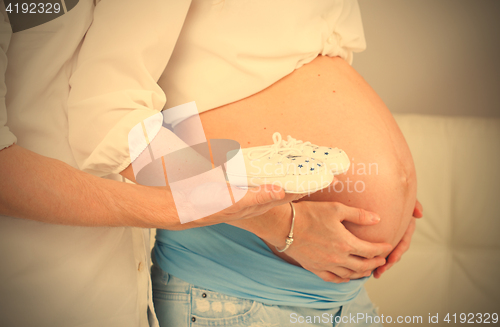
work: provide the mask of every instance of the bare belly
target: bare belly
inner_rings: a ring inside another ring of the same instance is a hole
[[[245,99],[200,114],[207,139],[228,138],[238,141],[244,148],[272,143],[272,134],[276,132],[319,145],[342,148],[349,156],[352,164],[348,172],[338,177],[339,182],[336,186],[311,195],[309,200],[322,201],[334,201],[376,212],[382,217],[378,225],[368,227],[345,223],[346,227],[359,238],[374,242],[386,242],[396,245],[406,229],[411,218],[416,196],[416,186],[414,166],[409,149],[396,123],[384,103],[360,75],[342,59],[321,56],[262,91]],[[189,129],[189,119],[176,126],[176,132]],[[181,138],[190,136],[179,134]]]

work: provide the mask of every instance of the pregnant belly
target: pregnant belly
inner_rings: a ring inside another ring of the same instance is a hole
[[[319,57],[264,90],[247,98],[200,114],[207,138],[225,138],[237,140],[244,148],[272,143],[272,134],[276,132],[319,145],[342,148],[352,161],[349,171],[339,176],[339,184],[311,195],[308,200],[317,201],[334,201],[376,212],[381,216],[381,223],[368,227],[345,223],[346,227],[360,238],[375,242],[385,241],[395,245],[401,238],[411,218],[416,195],[415,171],[411,155],[403,136],[385,104],[357,72],[341,58]],[[192,120],[187,119],[176,127],[176,132],[182,139],[190,136],[181,134],[183,130],[188,130]]]

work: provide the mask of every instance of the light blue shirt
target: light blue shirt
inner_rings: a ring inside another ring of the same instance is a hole
[[[357,296],[367,278],[361,279],[339,284],[326,282],[314,274],[302,268],[290,264],[275,255],[259,237],[247,231],[225,224],[179,231],[158,230],[154,253],[157,262],[163,270],[191,284],[228,295],[253,300],[267,304],[276,305],[297,306],[324,309],[334,308],[343,305],[352,300]]]

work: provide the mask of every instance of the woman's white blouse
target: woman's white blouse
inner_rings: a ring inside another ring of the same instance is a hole
[[[258,92],[320,55],[339,56],[352,63],[353,52],[365,50],[365,42],[359,10],[356,1],[329,0],[319,1],[292,1],[288,0],[274,1],[265,0],[239,1],[225,0],[213,4],[209,1],[193,1],[175,48],[165,71],[160,79],[159,84],[167,95],[167,108],[194,101],[201,112],[242,99]],[[184,117],[171,117],[167,113],[165,122],[174,124]]]
[[[268,0],[227,0],[219,1],[193,0],[187,10],[188,1],[175,1],[175,10],[147,13],[139,8],[133,17],[126,17],[119,11],[112,17],[100,17],[98,8],[108,1],[103,1],[97,6],[94,20],[81,49],[76,70],[72,76],[68,113],[69,123],[69,138],[79,169],[98,175],[120,172],[131,163],[127,134],[138,123],[164,109],[195,101],[200,113],[257,93],[319,55],[339,56],[351,62],[353,53],[365,49],[365,41],[357,0],[316,0],[312,1]],[[171,125],[187,117],[167,114],[164,120]],[[150,138],[156,135],[150,130]]]

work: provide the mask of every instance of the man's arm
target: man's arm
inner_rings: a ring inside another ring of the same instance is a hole
[[[150,187],[119,182],[101,178],[82,172],[60,161],[39,155],[16,145],[0,150],[0,214],[56,224],[84,226],[128,226],[171,229],[183,229],[215,224],[260,215],[274,207],[298,198],[298,195],[285,195],[281,188],[264,188],[257,192],[250,192],[239,202],[226,210],[191,223],[181,224],[178,217],[169,188]]]
[[[153,140],[161,128],[162,121],[154,118],[164,108],[166,101],[165,94],[157,83],[170,58],[181,30],[191,2],[190,0],[167,1],[145,0],[139,2],[131,0],[101,0],[95,7],[94,18],[81,47],[75,69],[70,79],[71,88],[68,101],[68,117],[69,133],[68,137],[76,162],[81,170],[97,176],[104,176],[112,173],[117,174],[124,170],[136,158],[131,158],[129,150],[129,133],[138,123],[150,121],[146,126],[149,140]]]
[[[155,215],[152,211],[162,212],[162,218],[165,226],[173,223],[175,219],[175,209],[165,203],[164,191],[152,189],[145,190],[140,186],[136,186],[96,177],[82,172],[60,161],[42,156],[16,145],[0,151],[0,183],[2,187],[0,194],[0,214],[57,224],[88,226],[127,226],[150,227],[146,217]],[[144,207],[134,205],[143,201],[155,203],[155,209],[148,210]]]
[[[7,111],[5,103],[7,88],[5,84],[5,73],[7,65],[7,53],[12,31],[3,3],[0,6],[0,186],[0,214],[58,224],[86,226],[133,226],[146,227],[150,225],[146,218],[158,216],[165,226],[178,224],[173,207],[168,205],[161,193],[166,191],[150,189],[143,193],[142,188],[99,178],[83,173],[60,161],[44,157],[14,144],[17,139],[7,126]],[[136,207],[135,200],[156,202],[156,213],[152,210]],[[164,202],[156,201],[161,197]]]
[[[5,82],[5,76],[7,65],[7,52],[12,34],[12,30],[5,10],[3,2],[0,5],[0,150],[12,145],[17,141],[15,136],[6,125],[7,121],[7,113],[5,99],[7,88]]]

